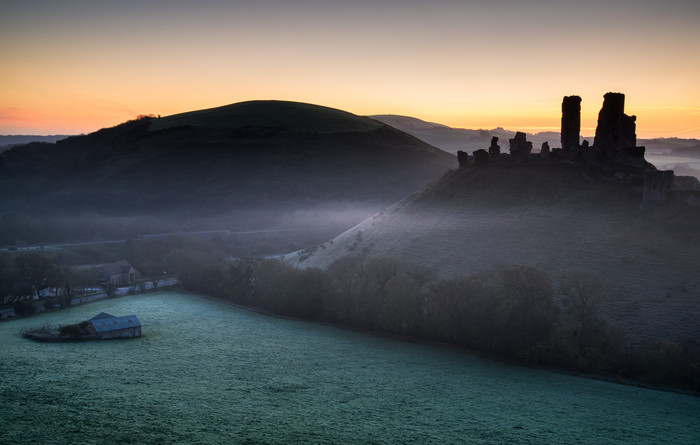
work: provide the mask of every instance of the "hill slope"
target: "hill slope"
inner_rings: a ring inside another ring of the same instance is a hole
[[[613,180],[587,177],[579,165],[534,162],[528,164],[494,163],[451,171],[438,181],[322,245],[313,252],[306,252],[294,258],[302,267],[324,267],[344,255],[391,256],[430,268],[439,277],[455,277],[512,264],[530,265],[547,271],[554,277],[563,270],[575,267],[592,270],[603,282],[610,300],[606,307],[607,318],[632,338],[650,342],[669,338],[679,341],[700,338],[700,275],[696,272],[700,259],[700,209],[682,204],[671,204],[652,212],[640,211],[641,191]]]
[[[423,121],[412,117],[396,115],[375,115],[371,117],[410,134],[434,146],[451,153],[456,154],[459,150],[468,152],[470,154],[479,149],[488,149],[492,137],[497,137],[502,152],[508,152],[509,146],[508,140],[514,137],[516,132],[498,128],[487,130],[481,129],[477,130],[471,129],[454,128],[440,124]],[[534,152],[538,152],[543,142],[548,142],[551,148],[560,146],[560,134],[556,132],[541,132],[536,134],[528,134],[527,139],[533,143]]]
[[[54,144],[32,144],[7,151],[0,156],[0,205],[6,211],[43,211],[94,212],[113,215],[166,215],[187,213],[192,218],[205,218],[215,215],[235,215],[232,220],[240,227],[264,221],[268,224],[283,224],[296,212],[330,206],[347,210],[350,205],[360,206],[353,223],[409,194],[438,177],[455,163],[455,157],[409,135],[377,121],[330,108],[294,102],[253,101],[159,118],[143,118],[83,136],[71,137]],[[244,222],[250,215],[257,215],[257,221]]]

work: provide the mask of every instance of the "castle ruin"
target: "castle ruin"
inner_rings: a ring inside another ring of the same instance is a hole
[[[674,198],[674,174],[673,170],[661,171],[645,160],[645,147],[636,145],[636,116],[630,116],[624,113],[625,95],[621,93],[609,92],[604,95],[603,105],[599,113],[593,144],[589,146],[588,141],[580,142],[581,134],[581,96],[564,96],[562,103],[561,132],[561,148],[550,148],[548,143],[543,143],[539,154],[531,154],[532,144],[523,132],[516,132],[514,138],[509,139],[510,154],[501,155],[497,137],[492,137],[488,151],[484,149],[477,150],[472,157],[462,151],[458,152],[459,167],[466,167],[472,159],[474,164],[484,165],[490,160],[523,162],[532,159],[573,162],[580,163],[589,171],[640,187],[643,193],[642,208],[650,208],[668,202]]]
[[[604,95],[604,102],[599,114],[593,146],[599,151],[608,159],[614,159],[622,149],[623,150],[636,147],[636,116],[629,116],[624,113],[625,96],[621,93],[614,93],[610,92]]]

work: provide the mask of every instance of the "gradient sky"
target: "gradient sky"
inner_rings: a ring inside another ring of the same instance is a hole
[[[559,130],[562,96],[576,94],[582,97],[582,133],[592,135],[603,96],[608,90],[626,93],[626,113],[637,115],[638,137],[700,137],[700,0],[533,0],[332,1],[308,0],[201,1],[0,0],[0,134],[67,134],[91,132],[148,113],[166,115],[257,99],[295,100],[339,108],[357,114],[403,114],[460,128],[504,128],[529,131]]]

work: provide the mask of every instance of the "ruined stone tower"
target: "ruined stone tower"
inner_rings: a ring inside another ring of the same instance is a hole
[[[627,148],[631,148],[636,147],[636,116],[629,116],[624,113],[624,106],[625,96],[621,93],[614,93],[610,92],[604,95],[604,102],[599,114],[594,143],[594,147],[604,153],[606,157],[611,158],[615,157],[617,153]]]
[[[500,147],[498,144],[498,137],[493,136],[495,137],[492,137],[490,146],[488,151],[489,155],[492,159],[498,159],[500,156]]]
[[[564,96],[562,104],[561,133],[561,146],[563,150],[567,152],[572,151],[576,151],[579,147],[581,119],[581,97],[577,96]]]
[[[457,153],[458,163],[460,168],[462,167],[466,167],[469,163],[469,156],[467,152],[459,150]]]

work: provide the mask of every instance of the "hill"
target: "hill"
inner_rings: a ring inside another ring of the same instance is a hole
[[[579,164],[539,161],[527,163],[491,163],[460,168],[450,172],[434,183],[313,250],[299,253],[290,259],[303,267],[324,267],[346,255],[389,256],[429,268],[437,278],[452,278],[513,264],[533,266],[550,273],[555,278],[560,272],[573,267],[590,270],[602,281],[609,299],[604,308],[608,321],[640,344],[669,339],[681,342],[700,338],[700,277],[697,273],[700,256],[699,209],[678,201],[648,212],[640,210],[642,189],[611,179],[591,175]]]
[[[182,226],[186,222],[202,226],[221,224],[225,227],[246,228],[322,225],[329,219],[342,219],[346,228],[437,178],[455,161],[453,156],[383,123],[338,110],[309,104],[275,101],[253,101],[159,118],[145,117],[87,135],[70,137],[54,144],[36,143],[13,148],[0,155],[0,205],[4,211],[36,215],[49,213],[94,214],[116,217],[154,217],[160,219],[158,230],[170,223]]]
[[[682,156],[696,158],[700,158],[700,144],[697,144],[693,146],[680,147],[674,148],[671,153],[671,155],[676,156]]]
[[[372,118],[393,126],[445,151],[455,154],[460,150],[470,153],[479,149],[488,149],[492,137],[499,137],[498,142],[502,150],[507,151],[509,139],[514,137],[516,132],[501,128],[497,128],[488,130],[482,129],[475,130],[471,129],[454,128],[436,123],[428,122],[412,117],[396,115],[373,115]],[[551,147],[557,147],[561,145],[559,132],[541,132],[534,134],[527,134],[528,140],[533,142],[534,152],[538,152],[543,142],[548,142]]]
[[[33,142],[45,142],[52,143],[68,137],[67,135],[52,135],[48,136],[40,135],[0,135],[0,153],[18,145],[27,144]]]

